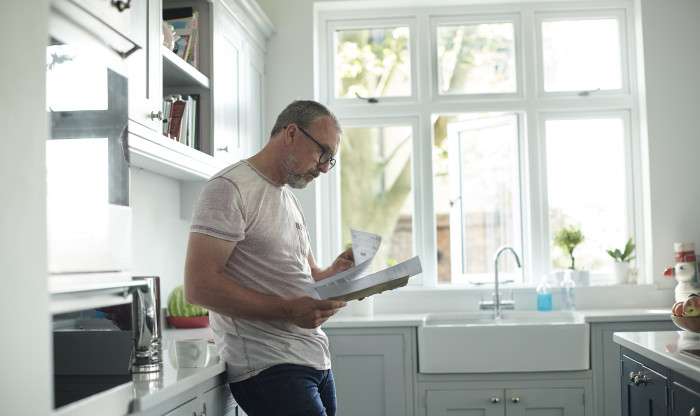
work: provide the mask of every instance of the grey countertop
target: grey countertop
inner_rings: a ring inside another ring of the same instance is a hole
[[[337,328],[359,328],[382,327],[403,327],[420,326],[427,313],[422,313],[418,314],[374,314],[370,316],[335,315],[323,324],[322,328],[326,329]],[[670,320],[670,307],[667,309],[616,309],[594,310],[576,310],[584,316],[584,321],[590,323],[603,322],[627,322],[650,321],[659,321]]]
[[[124,416],[131,412],[139,412],[147,410],[174,398],[206,381],[218,376],[226,371],[225,363],[219,359],[218,352],[213,342],[209,345],[209,355],[205,367],[197,368],[178,368],[173,346],[176,339],[211,339],[211,328],[199,328],[197,329],[166,329],[163,333],[163,369],[158,372],[139,374],[133,374],[132,381],[79,401],[62,407],[53,412],[52,416]]]
[[[700,334],[693,333],[685,330],[677,331],[639,332],[621,332],[613,334],[613,341],[676,372],[696,380],[700,380],[700,359],[685,352],[689,350],[700,350]]]

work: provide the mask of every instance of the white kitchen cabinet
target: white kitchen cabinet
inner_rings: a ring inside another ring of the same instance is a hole
[[[216,116],[214,120],[213,151],[214,157],[232,163],[242,158],[241,111],[242,92],[241,83],[241,65],[243,61],[243,32],[227,8],[221,3],[215,3],[215,24],[217,28],[214,43],[213,65],[216,82],[216,89],[214,93],[214,112]]]
[[[426,413],[431,416],[446,416],[462,412],[462,414],[481,414],[485,416],[519,416],[540,414],[554,414],[566,416],[584,416],[584,388],[536,388],[534,389],[505,389],[449,390],[428,390],[425,395]]]
[[[130,68],[130,102],[129,145],[131,165],[184,181],[203,181],[230,163],[251,155],[261,148],[260,127],[262,123],[262,79],[259,75],[264,73],[265,42],[274,32],[274,28],[256,3],[249,0],[148,0],[135,6],[139,16],[133,30],[139,40],[145,40],[147,47],[140,51]],[[162,110],[162,99],[165,94],[200,94],[201,150],[197,150],[163,136],[158,112]],[[161,45],[162,8],[192,7],[198,11],[200,21],[199,68],[194,68]],[[251,75],[249,68],[256,68],[256,83],[250,83]],[[247,43],[254,44],[255,53],[248,53]]]
[[[399,415],[414,415],[413,393],[415,384],[414,377],[416,370],[414,356],[415,328],[387,328],[345,329],[333,328],[324,330],[329,338],[333,374],[335,379],[339,415],[384,415],[388,416]]]
[[[155,133],[162,128],[162,115],[157,114],[161,111],[162,93],[162,67],[160,54],[153,51],[159,51],[160,39],[160,20],[161,0],[145,0],[132,3],[133,13],[131,24],[131,34],[142,47],[131,55],[128,60],[130,73],[129,82],[129,118],[134,122]]]

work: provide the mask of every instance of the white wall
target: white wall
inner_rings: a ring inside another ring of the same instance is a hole
[[[160,276],[162,307],[166,307],[168,294],[175,286],[184,283],[184,270],[185,256],[189,231],[189,218],[183,219],[180,214],[180,182],[174,179],[136,168],[132,168],[131,195],[132,219],[133,276]]]
[[[0,88],[2,95],[0,102],[0,124],[2,128],[0,139],[0,250],[0,327],[3,331],[0,346],[0,362],[2,366],[0,396],[1,414],[47,415],[52,407],[53,383],[50,372],[52,344],[48,314],[49,304],[46,267],[45,180],[45,142],[48,131],[45,108],[45,49],[48,38],[48,0],[35,0],[30,2],[1,1],[0,15],[8,17],[3,23],[3,29],[14,38],[3,46],[3,64],[0,68]]]
[[[655,282],[666,289],[675,286],[675,282],[662,276],[663,269],[674,263],[673,243],[677,241],[695,242],[700,247],[700,187],[695,183],[700,171],[697,166],[700,159],[700,138],[694,122],[699,109],[700,85],[696,69],[700,66],[700,48],[696,45],[700,35],[700,26],[695,21],[700,14],[700,2],[693,0],[636,0],[641,3],[646,73],[646,83],[641,86],[646,93],[650,182],[648,200],[651,210],[651,238],[652,267]],[[313,97],[313,0],[257,0],[277,29],[277,33],[268,42],[266,120],[272,120],[283,106],[294,97]],[[307,217],[315,217],[318,193],[315,188],[304,193],[302,200]]]
[[[700,82],[698,70],[700,66],[700,26],[696,23],[700,15],[700,2],[693,0],[638,0],[641,4],[643,35],[647,125],[649,144],[651,226],[654,271],[660,284],[667,286],[674,285],[674,281],[660,277],[664,268],[673,263],[673,242],[696,242],[696,251],[700,249],[700,186],[698,182],[700,170],[700,136],[697,125],[698,114],[700,110]]]

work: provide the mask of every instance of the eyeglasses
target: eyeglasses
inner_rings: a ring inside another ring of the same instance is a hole
[[[328,149],[323,146],[317,141],[307,132],[297,125],[298,129],[310,139],[318,145],[321,150],[321,154],[319,158],[319,164],[324,164],[329,162],[329,169],[333,168],[336,162],[336,161],[332,156],[332,152]]]

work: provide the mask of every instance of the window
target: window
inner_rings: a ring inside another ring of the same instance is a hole
[[[414,254],[413,241],[413,204],[411,164],[412,142],[412,127],[408,125],[391,125],[389,126],[359,127],[346,128],[341,143],[340,153],[343,158],[340,184],[342,239],[347,245],[351,240],[350,229],[373,232],[382,236],[382,243],[371,267],[380,270],[397,263],[410,259]]]
[[[568,2],[526,4],[411,7],[384,10],[378,0],[372,10],[339,10],[340,6],[318,9],[319,96],[332,107],[345,127],[339,158],[340,192],[330,191],[320,204],[339,246],[346,242],[350,227],[382,234],[386,261],[402,261],[417,253],[423,262],[423,285],[471,285],[493,280],[493,256],[500,246],[512,246],[524,261],[522,270],[506,255],[499,266],[499,274],[517,283],[537,284],[542,276],[568,266],[568,257],[553,244],[555,234],[564,226],[579,225],[586,239],[576,250],[576,266],[591,271],[593,285],[613,282],[608,248],[624,246],[628,238],[643,235],[639,136],[633,124],[638,118],[636,97],[629,91],[634,82],[632,10],[629,2],[610,2],[606,5]],[[637,264],[644,264],[644,243],[637,238]]]

